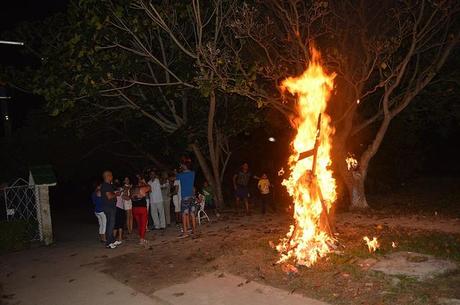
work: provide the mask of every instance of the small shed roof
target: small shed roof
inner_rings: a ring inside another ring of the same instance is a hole
[[[45,185],[52,186],[56,185],[57,181],[53,169],[51,165],[37,165],[39,166],[34,166],[30,167],[29,184],[40,185]]]

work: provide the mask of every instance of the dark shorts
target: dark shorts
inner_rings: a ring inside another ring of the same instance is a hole
[[[115,221],[115,225],[114,229],[116,230],[119,229],[123,229],[125,224],[126,218],[125,210],[122,209],[117,207],[116,210]]]
[[[244,186],[237,186],[236,191],[235,189],[235,194],[236,198],[242,199],[246,199],[249,198],[249,192],[248,187]]]
[[[187,214],[194,213],[196,210],[196,205],[194,202],[193,197],[189,197],[187,198],[183,198],[181,202],[181,213],[183,214]]]

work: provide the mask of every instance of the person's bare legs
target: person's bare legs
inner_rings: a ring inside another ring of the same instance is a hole
[[[240,213],[240,198],[238,197],[236,197],[235,205],[236,211],[239,216]]]
[[[183,235],[188,235],[188,222],[189,214],[187,213],[183,213],[182,217],[183,229]]]
[[[249,209],[249,205],[248,198],[245,198],[244,200],[245,204],[246,214],[249,215],[250,213]]]
[[[196,228],[196,221],[195,212],[191,212],[190,214],[192,225],[192,233],[195,234]]]
[[[126,215],[127,219],[126,220],[127,226],[127,230],[130,235],[132,233],[133,225],[133,217],[132,210],[130,209],[126,211]]]
[[[100,239],[102,242],[106,242],[106,239],[105,234],[99,234],[100,238]]]
[[[181,221],[181,217],[180,212],[176,212],[176,224],[180,223]]]
[[[124,240],[123,239],[123,229],[119,229],[114,231],[117,232],[113,235],[115,235],[117,240],[120,241]]]

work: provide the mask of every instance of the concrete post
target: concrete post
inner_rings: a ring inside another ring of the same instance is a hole
[[[51,214],[49,200],[49,193],[48,186],[44,185],[39,185],[39,204],[41,223],[41,231],[43,240],[46,246],[53,242],[53,236],[52,229]]]

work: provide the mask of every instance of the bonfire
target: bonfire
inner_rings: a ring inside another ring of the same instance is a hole
[[[331,162],[331,147],[334,130],[331,125],[331,118],[325,113],[330,96],[333,89],[335,74],[328,74],[322,66],[319,52],[312,47],[311,52],[311,60],[306,69],[300,76],[286,78],[281,85],[281,89],[284,93],[288,92],[295,96],[296,102],[297,117],[293,120],[297,133],[291,145],[292,151],[289,161],[290,176],[282,182],[294,201],[293,214],[294,223],[287,234],[276,247],[280,254],[279,263],[293,259],[298,265],[310,266],[330,252],[335,241],[329,226],[328,215],[332,205],[336,199],[336,183],[330,168]]]

